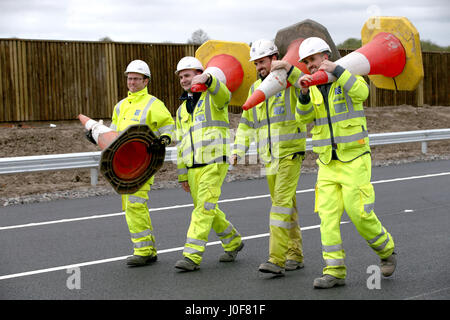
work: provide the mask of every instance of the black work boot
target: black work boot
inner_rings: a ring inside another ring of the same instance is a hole
[[[127,257],[126,262],[127,266],[132,267],[144,266],[152,263],[157,261],[157,255],[155,254],[156,255],[144,256],[135,255]]]

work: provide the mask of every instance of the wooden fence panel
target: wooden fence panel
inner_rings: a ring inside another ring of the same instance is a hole
[[[148,91],[164,102],[174,116],[180,103],[179,98],[182,92],[177,77],[174,72],[178,61],[186,55],[194,56],[198,46],[186,44],[121,43],[109,42],[57,41],[9,39],[0,39],[0,122],[73,120],[80,112],[94,118],[110,118],[115,104],[127,95],[126,79],[124,72],[129,62],[135,59],[142,59],[148,63],[152,73]],[[413,105],[450,105],[449,81],[450,65],[449,52],[422,52],[425,75],[423,83],[413,92],[378,89],[371,85],[371,96],[365,103],[366,107],[404,104]],[[236,113],[241,111],[240,106],[230,106],[230,111]],[[339,50],[343,57],[352,50]]]

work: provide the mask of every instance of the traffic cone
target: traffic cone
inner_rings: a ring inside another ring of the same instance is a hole
[[[207,63],[206,68],[203,73],[208,73],[214,76],[227,86],[227,87],[232,93],[240,86],[243,80],[244,76],[244,71],[239,61],[234,57],[228,54],[220,54],[215,56]],[[194,84],[191,88],[191,92],[202,92],[207,90],[206,84]]]
[[[290,87],[291,85],[287,80],[287,73],[284,69],[280,69],[272,72],[266,77],[254,92],[247,100],[242,107],[244,110],[248,110],[252,108],[272,96],[281,91]],[[288,47],[286,54],[281,60],[286,61],[300,69],[304,73],[309,73],[304,63],[299,62],[299,58],[298,51],[300,45],[304,39],[303,38],[299,38],[292,41]]]
[[[109,128],[101,123],[94,120],[82,114],[78,114],[78,118],[87,131],[92,130],[92,136],[96,142],[102,150],[104,149],[118,137],[119,133]]]
[[[393,78],[401,74],[406,64],[406,54],[403,46],[399,39],[390,33],[384,32],[379,32],[369,43],[354,51],[334,63],[343,67],[355,75],[383,75],[387,77]],[[321,70],[314,73],[310,82],[302,81],[300,86],[305,87],[327,83],[335,81],[336,77],[330,73]]]
[[[165,156],[165,148],[160,144],[158,139],[151,129],[146,125],[139,124],[130,126],[123,132],[119,133],[94,120],[81,114],[77,117],[87,130],[92,130],[92,136],[102,150],[100,162],[100,171],[108,181],[119,194],[132,194],[141,188],[160,168],[163,164]]]

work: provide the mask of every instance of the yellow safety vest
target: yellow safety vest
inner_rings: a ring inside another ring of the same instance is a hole
[[[177,159],[178,177],[179,181],[187,181],[187,168],[214,163],[228,162],[230,138],[228,112],[228,104],[231,98],[231,94],[227,87],[213,76],[211,83],[208,89],[202,93],[191,115],[187,110],[185,100],[177,110],[176,121],[177,138],[178,142],[177,149]]]
[[[127,129],[129,125],[138,124],[145,124],[158,136],[164,135],[170,137],[171,141],[174,136],[175,123],[170,112],[162,101],[152,95],[148,94],[147,87],[142,90],[134,93],[128,92],[128,96],[117,103],[114,109],[110,128],[120,133]],[[152,185],[154,178],[154,176],[149,181]]]
[[[340,76],[330,87],[328,97],[328,106],[326,106],[322,95],[317,86],[312,86],[309,91],[310,101],[306,104],[299,103],[296,114],[297,120],[301,123],[307,123],[314,122],[314,126],[311,131],[312,139],[313,151],[319,154],[319,158],[322,163],[327,164],[332,160],[332,150],[335,148],[337,157],[340,161],[347,162],[352,160],[365,153],[370,152],[369,141],[366,120],[363,108],[363,102],[367,99],[369,92],[367,84],[361,76],[351,74],[347,69]]]
[[[298,97],[301,90],[291,86],[273,96],[249,110],[243,111],[236,135],[233,153],[242,159],[248,150],[250,143],[254,140],[257,145],[258,154],[264,163],[268,163],[275,159],[279,159],[300,152],[304,152],[306,147],[306,134],[307,130],[305,124],[299,124],[296,120],[296,116],[295,112],[298,101]],[[251,87],[249,91],[249,97],[262,82],[260,78]],[[299,77],[290,75],[288,80],[293,82]]]

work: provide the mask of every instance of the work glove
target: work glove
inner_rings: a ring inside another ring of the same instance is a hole
[[[171,142],[171,141],[170,137],[163,135],[165,136],[160,136],[158,139],[159,143],[164,146],[167,147]]]
[[[92,135],[92,130],[89,130],[85,132],[85,135],[88,141],[89,141],[95,145],[97,145],[97,144]]]

